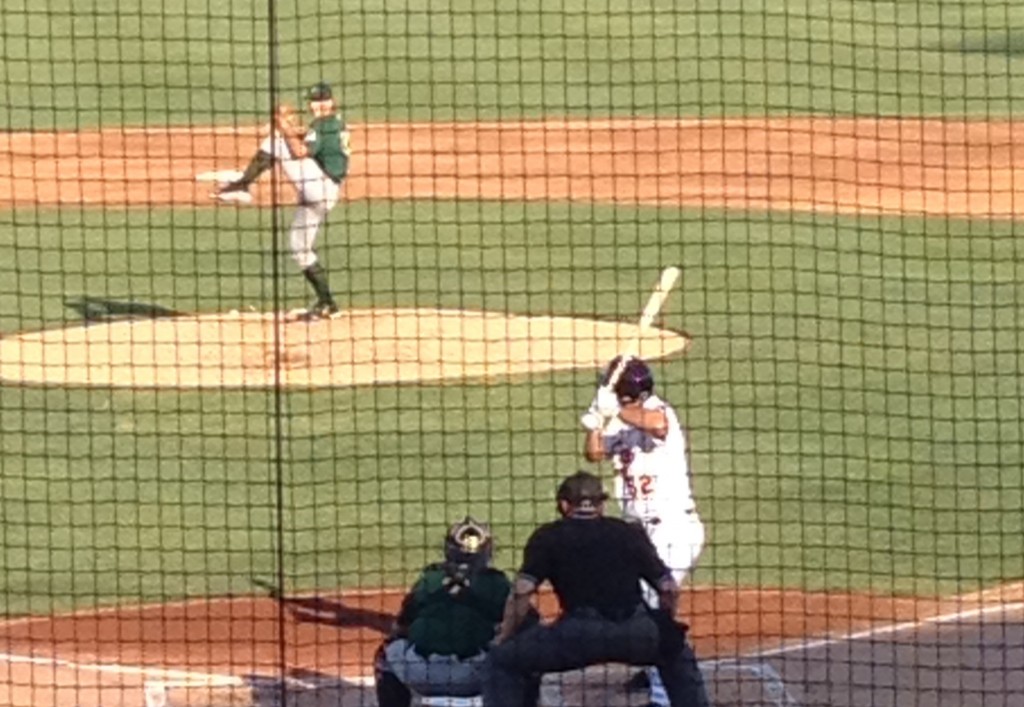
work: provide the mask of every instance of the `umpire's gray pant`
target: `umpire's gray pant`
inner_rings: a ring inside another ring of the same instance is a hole
[[[485,664],[482,696],[485,707],[534,707],[539,693],[539,682],[544,673],[561,672],[604,663],[624,663],[632,665],[653,665],[658,668],[672,707],[709,707],[709,702],[696,658],[688,643],[671,655],[663,655],[659,626],[646,608],[639,608],[632,616],[620,621],[610,620],[591,610],[576,611],[549,625],[532,625],[489,651]]]
[[[412,644],[407,639],[398,639],[389,643],[384,650],[386,668],[411,690],[418,695],[430,696],[470,697],[479,695],[481,690],[481,678],[485,657],[484,653],[464,659],[453,656],[443,656],[435,654],[425,657],[416,652]]]

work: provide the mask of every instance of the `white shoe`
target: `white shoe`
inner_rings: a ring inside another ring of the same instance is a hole
[[[216,199],[224,203],[247,205],[253,203],[253,197],[247,188],[239,187],[233,187],[229,184],[220,190],[211,195]]]

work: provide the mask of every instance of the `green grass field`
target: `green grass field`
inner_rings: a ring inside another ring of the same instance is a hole
[[[322,76],[334,82],[349,120],[440,120],[554,115],[887,114],[1006,114],[1024,109],[1024,9],[1007,2],[933,1],[918,2],[699,0],[522,0],[513,4],[489,0],[345,0],[313,3],[284,0],[277,4],[277,83],[283,96],[297,100],[301,88]],[[247,123],[270,106],[270,34],[266,2],[249,0],[187,0],[177,3],[146,3],[139,0],[5,0],[0,38],[0,84],[5,88],[0,124],[19,129],[155,123]]]
[[[691,331],[697,341],[689,356],[656,363],[658,384],[692,428],[696,492],[711,535],[695,579],[699,583],[833,587],[921,593],[966,591],[1024,575],[1021,256],[1016,224],[909,218],[845,217],[549,204],[450,202],[359,202],[337,208],[321,241],[324,259],[349,304],[443,306],[634,319],[662,263],[683,263],[684,285],[665,311],[666,324]],[[274,574],[279,555],[293,587],[400,585],[436,553],[445,523],[468,511],[490,520],[499,534],[499,563],[510,569],[534,524],[551,516],[554,483],[580,464],[577,418],[591,397],[596,371],[583,370],[500,382],[299,391],[154,392],[0,386],[1,610],[17,614],[107,602],[250,591],[249,576]],[[287,96],[321,75],[336,83],[349,120],[462,119],[551,115],[892,114],[1009,115],[1020,109],[1024,86],[1014,35],[1024,10],[971,3],[697,2],[520,2],[515,13],[499,2],[347,1],[331,4],[281,3],[279,84]],[[4,0],[0,41],[0,127],[18,130],[175,123],[250,123],[270,102],[265,3],[188,1],[173,8],[111,0],[46,1],[46,12],[19,0]],[[305,286],[270,237],[270,211],[18,209],[0,213],[0,334],[61,325],[75,318],[62,299],[84,294],[211,312],[251,304],[263,310],[305,304]],[[274,302],[274,266],[283,299]]]

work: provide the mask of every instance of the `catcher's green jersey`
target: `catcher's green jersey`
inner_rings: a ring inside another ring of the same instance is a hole
[[[332,179],[339,182],[346,176],[348,168],[350,151],[350,139],[347,127],[340,117],[335,115],[314,119],[305,137],[308,153]]]
[[[502,620],[505,603],[512,585],[502,572],[489,568],[473,575],[456,584],[442,565],[427,566],[404,602],[397,622],[408,629],[408,637],[418,653],[426,657],[433,653],[466,658],[479,654],[494,639],[497,624]]]

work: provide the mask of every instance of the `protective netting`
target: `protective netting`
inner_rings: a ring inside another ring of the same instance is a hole
[[[679,610],[715,706],[1010,705],[1024,692],[1021,607],[1024,600],[1024,331],[1018,156],[1024,140],[1021,11],[1009,1],[634,0],[2,0],[0,29],[0,704],[68,707],[377,704],[376,677],[408,591],[445,552],[448,528],[468,516],[489,532],[480,554],[511,579],[534,530],[555,518],[555,487],[581,467],[603,477],[611,515],[636,515],[683,587]],[[663,698],[618,663],[546,676],[541,704],[643,704]],[[624,352],[645,362],[625,375],[630,394],[596,394]],[[624,405],[652,391],[659,422],[628,421]],[[547,587],[537,602],[545,620],[559,612]],[[501,618],[500,601],[488,595],[487,628]],[[670,266],[682,274],[656,294]],[[461,624],[441,641],[475,634]]]

